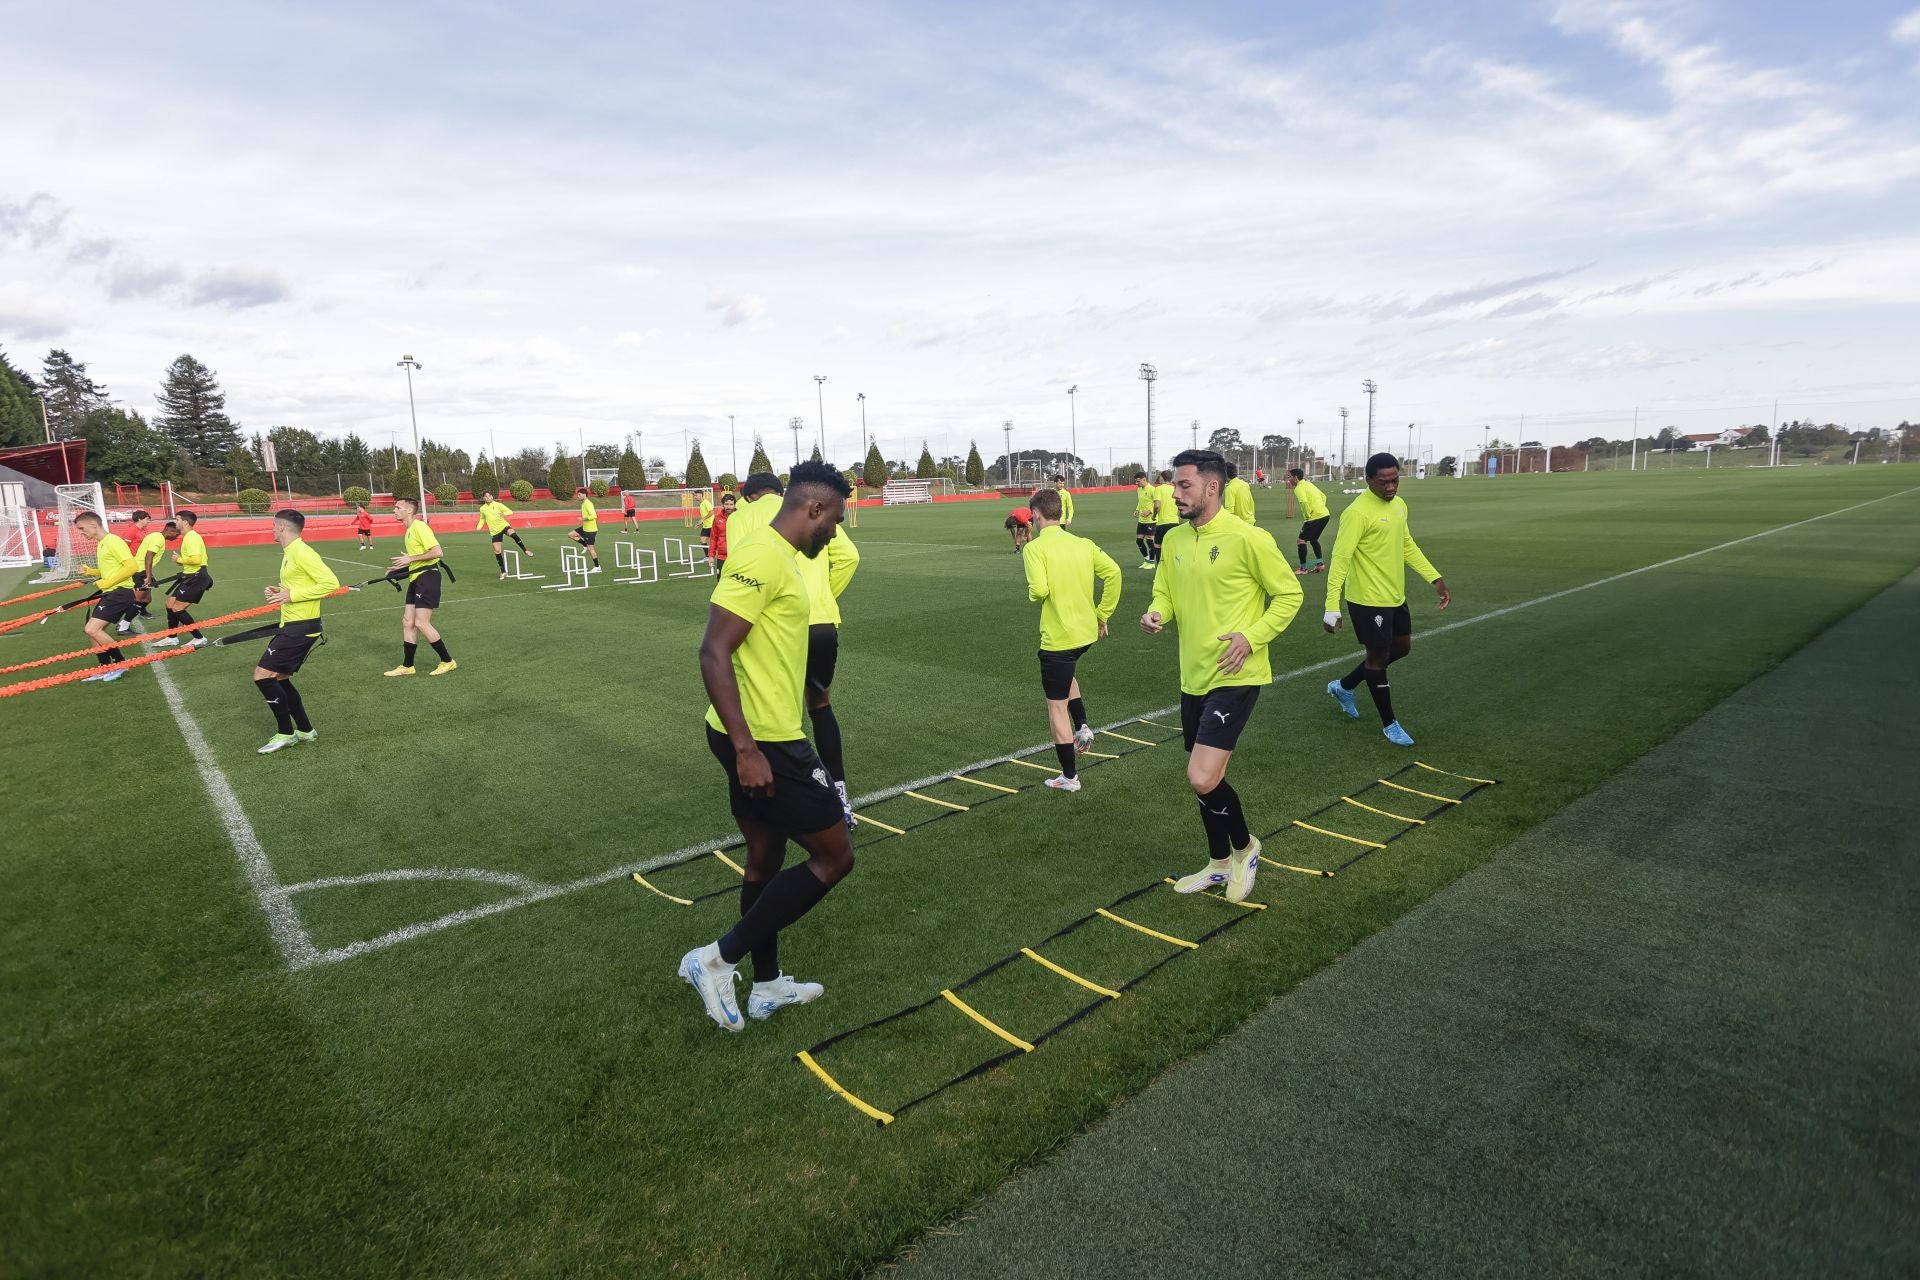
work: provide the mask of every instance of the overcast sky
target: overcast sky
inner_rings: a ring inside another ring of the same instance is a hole
[[[218,371],[239,421],[384,438],[406,420],[399,356],[414,354],[423,431],[469,449],[616,439],[633,431],[677,468],[688,431],[726,468],[729,412],[737,416],[742,464],[754,430],[788,458],[793,414],[815,431],[818,373],[833,457],[856,456],[860,394],[885,452],[1000,450],[1007,418],[1017,445],[1064,447],[1075,383],[1081,452],[1100,465],[1144,456],[1143,360],[1158,365],[1159,456],[1220,425],[1327,440],[1346,404],[1364,431],[1363,378],[1377,379],[1381,441],[1458,448],[1482,432],[1559,441],[1671,422],[1691,431],[1803,412],[1872,426],[1920,416],[1920,8],[1879,4],[1587,3],[842,4],[4,4],[6,117],[0,174],[0,346],[33,373],[50,345],[67,347],[128,406],[147,411],[166,363],[188,351]]]

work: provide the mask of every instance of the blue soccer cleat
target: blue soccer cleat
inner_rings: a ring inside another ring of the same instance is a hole
[[[1383,735],[1391,742],[1402,747],[1410,747],[1414,745],[1414,741],[1410,736],[1401,726],[1397,720],[1383,728]]]
[[[1333,680],[1327,686],[1327,691],[1339,704],[1349,718],[1358,718],[1359,713],[1354,692],[1344,688],[1338,680]]]

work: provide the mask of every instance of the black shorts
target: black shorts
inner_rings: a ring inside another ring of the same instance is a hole
[[[1157,544],[1161,543],[1170,531],[1178,526],[1175,524],[1156,524],[1154,527],[1154,539]]]
[[[1149,521],[1138,521],[1136,525],[1136,537],[1154,537],[1156,526]]]
[[[1232,751],[1249,720],[1260,692],[1259,686],[1222,686],[1203,695],[1181,694],[1181,715],[1184,745],[1190,753],[1197,744]]]
[[[809,629],[806,679],[809,686],[825,690],[831,688],[837,665],[838,639],[838,627],[832,623],[811,624]]]
[[[94,605],[90,613],[90,617],[111,623],[131,620],[140,615],[141,607],[135,599],[133,587],[121,587],[106,591]]]
[[[757,744],[768,762],[773,776],[772,796],[749,796],[739,785],[735,751],[729,738],[706,725],[709,748],[727,773],[731,814],[739,821],[755,820],[786,837],[803,836],[828,830],[846,821],[838,794],[822,762],[806,739],[789,742],[762,742]]]
[[[170,590],[169,598],[188,604],[198,603],[213,586],[213,581],[207,570],[203,568],[192,574],[183,576],[174,583]]]
[[[576,528],[575,532],[582,546],[594,546],[597,538],[597,531],[587,531],[581,528]]]
[[[1040,650],[1038,654],[1044,699],[1050,701],[1061,701],[1069,698],[1072,684],[1075,678],[1077,662],[1092,646],[1088,645],[1068,650],[1058,651]]]
[[[509,524],[497,532],[491,532],[489,535],[491,542],[497,545],[501,543],[507,538],[515,536],[515,529]]]
[[[406,588],[404,603],[425,610],[432,610],[440,606],[443,574],[436,568],[430,568],[411,579]]]
[[[359,539],[366,540],[371,540],[373,536],[373,532],[371,527],[361,528],[356,525],[355,532]]]
[[[1366,650],[1375,652],[1390,650],[1396,637],[1412,635],[1410,609],[1405,603],[1398,606],[1365,606],[1346,601],[1346,610],[1356,638]]]
[[[1304,522],[1298,534],[1298,540],[1304,542],[1313,542],[1318,540],[1329,522],[1330,516]]]
[[[261,668],[283,675],[290,675],[300,670],[312,649],[324,641],[321,621],[316,619],[284,623],[268,644],[257,664]]]

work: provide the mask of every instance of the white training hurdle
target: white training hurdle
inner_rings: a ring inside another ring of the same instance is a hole
[[[564,582],[544,585],[539,589],[546,590],[567,591],[587,589],[590,585],[586,554],[580,547],[564,546],[560,548],[560,566],[564,575]]]
[[[508,548],[503,551],[502,557],[507,566],[503,577],[509,580],[533,580],[545,578],[545,574],[529,574],[522,571],[520,554],[516,549]]]
[[[668,573],[669,578],[694,578],[714,576],[716,569],[713,561],[698,552],[698,544],[673,537],[664,538],[663,561],[668,567],[679,566],[679,570]]]
[[[614,578],[609,581],[622,584],[636,584],[657,583],[660,579],[658,558],[652,550],[638,547],[634,544],[626,541],[619,541],[614,544],[615,569],[630,571],[632,576]]]

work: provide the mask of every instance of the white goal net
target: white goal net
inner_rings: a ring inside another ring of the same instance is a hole
[[[698,523],[700,497],[704,494],[711,495],[711,489],[683,488],[653,489],[623,491],[621,497],[624,505],[630,505],[638,512],[652,512],[671,511],[681,515],[684,523]]]
[[[953,481],[945,478],[929,479],[890,479],[882,490],[882,505],[899,505],[932,502],[936,495],[950,495],[956,492]]]
[[[41,546],[36,513],[28,506],[23,483],[0,483],[0,567],[21,567],[36,564],[40,561]]]
[[[73,526],[73,518],[83,510],[95,512],[105,522],[107,518],[103,493],[99,483],[56,485],[55,490],[58,524],[56,577],[71,578],[78,576],[82,567],[96,567],[95,543]]]

